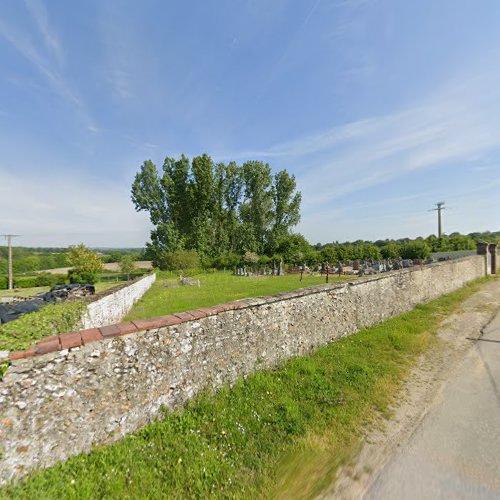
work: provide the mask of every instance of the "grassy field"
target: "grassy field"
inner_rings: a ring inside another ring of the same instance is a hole
[[[325,277],[304,275],[301,283],[300,275],[294,274],[283,276],[265,276],[254,278],[235,276],[228,272],[217,272],[190,276],[194,279],[200,279],[201,287],[191,286],[183,286],[179,284],[178,276],[171,273],[159,273],[157,281],[139,302],[134,307],[127,316],[125,320],[141,319],[215,305],[234,300],[282,292],[325,283]],[[330,282],[355,278],[351,276],[335,277],[329,276]]]
[[[185,407],[110,446],[99,446],[89,454],[82,454],[50,469],[33,474],[24,481],[0,491],[0,497],[25,499],[66,498],[311,498],[331,482],[339,465],[351,459],[359,448],[363,433],[378,415],[389,416],[388,406],[394,399],[405,375],[421,353],[436,341],[434,335],[442,319],[458,308],[461,302],[478,288],[480,281],[430,303],[418,306],[412,311],[319,349],[312,355],[290,360],[276,370],[258,372],[232,386],[214,393],[206,392],[199,395]]]

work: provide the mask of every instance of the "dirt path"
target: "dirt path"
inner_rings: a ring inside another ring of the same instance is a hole
[[[460,388],[467,387],[468,374],[477,364],[476,345],[487,343],[470,340],[480,337],[485,328],[495,317],[500,307],[500,279],[484,284],[481,289],[463,303],[461,309],[447,318],[437,335],[441,342],[423,356],[408,378],[401,393],[399,404],[394,410],[394,418],[389,421],[380,421],[380,428],[369,432],[364,439],[364,444],[355,462],[342,468],[339,472],[334,486],[318,498],[339,498],[346,499],[373,498],[440,498],[443,485],[436,484],[422,496],[422,487],[427,486],[426,478],[433,471],[425,471],[426,462],[430,461],[429,446],[444,434],[448,440],[449,454],[465,452],[455,444],[457,429],[451,425],[444,429],[439,427],[458,420],[454,418],[463,406],[462,401],[470,401],[469,406],[480,404],[469,400],[477,393],[477,385],[469,384],[469,395],[449,396],[453,388],[452,381],[456,380]],[[460,483],[465,471],[463,466],[454,479],[444,477],[432,478],[435,483],[442,479],[452,490],[446,492],[448,498],[458,498],[453,493],[453,488],[463,492],[465,485]],[[470,431],[470,420],[475,423],[473,414],[462,415],[463,442]],[[486,491],[473,497],[490,498],[488,487],[497,484],[478,473],[476,479],[486,484]],[[462,447],[472,455],[482,453],[475,450],[470,450],[471,443],[465,442]],[[451,460],[450,456],[444,457],[440,447],[438,452],[440,461]],[[493,413],[492,418],[500,423],[500,413]],[[498,331],[500,337],[500,315],[494,322],[499,324]],[[495,345],[496,353],[500,353],[500,343]],[[484,455],[485,463],[489,465],[488,454]],[[488,440],[487,433],[481,437]]]

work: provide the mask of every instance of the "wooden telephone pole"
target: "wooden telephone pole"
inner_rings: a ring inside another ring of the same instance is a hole
[[[18,237],[21,235],[7,234],[2,235],[4,236],[7,241],[8,251],[8,289],[11,290],[13,289],[13,269],[12,246],[12,238]]]

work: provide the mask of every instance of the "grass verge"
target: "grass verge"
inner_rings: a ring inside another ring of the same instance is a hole
[[[442,319],[454,311],[485,280],[481,280],[407,313],[319,349],[311,355],[290,360],[276,370],[258,372],[216,393],[205,392],[177,411],[112,445],[96,447],[89,455],[81,454],[51,468],[31,474],[26,480],[0,490],[1,498],[221,498],[273,498],[312,497],[331,481],[339,465],[352,458],[360,444],[363,432],[377,414],[389,415],[388,406],[394,399],[405,375],[417,358],[435,339],[434,335]]]
[[[124,320],[142,319],[211,306],[230,301],[264,295],[272,294],[325,283],[325,277],[305,275],[300,282],[300,275],[296,274],[281,276],[263,276],[254,278],[235,276],[228,272],[219,272],[198,274],[191,277],[200,280],[202,286],[179,286],[178,275],[173,273],[160,272],[156,281],[151,288],[129,313]],[[353,280],[355,276],[330,276],[328,281]]]

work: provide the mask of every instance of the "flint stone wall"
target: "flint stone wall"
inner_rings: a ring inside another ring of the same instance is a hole
[[[107,295],[102,296],[97,300],[88,303],[87,308],[82,318],[82,328],[86,329],[95,328],[120,322],[132,308],[135,303],[145,294],[156,280],[156,274],[153,273],[130,284],[126,284],[122,288]]]
[[[416,304],[429,301],[459,288],[468,282],[485,275],[484,256],[475,256],[414,269],[408,269],[343,283],[318,286],[266,297],[246,300],[159,319],[134,323],[144,327],[142,331],[109,338],[71,349],[14,361],[0,383],[0,479],[4,483],[22,475],[30,469],[46,467],[77,453],[90,450],[93,444],[111,442],[140,428],[159,415],[161,405],[171,410],[184,403],[204,387],[218,387],[262,368],[270,368],[291,357],[308,353],[314,348],[412,309]],[[179,324],[154,328],[155,324],[168,324],[168,318]]]

